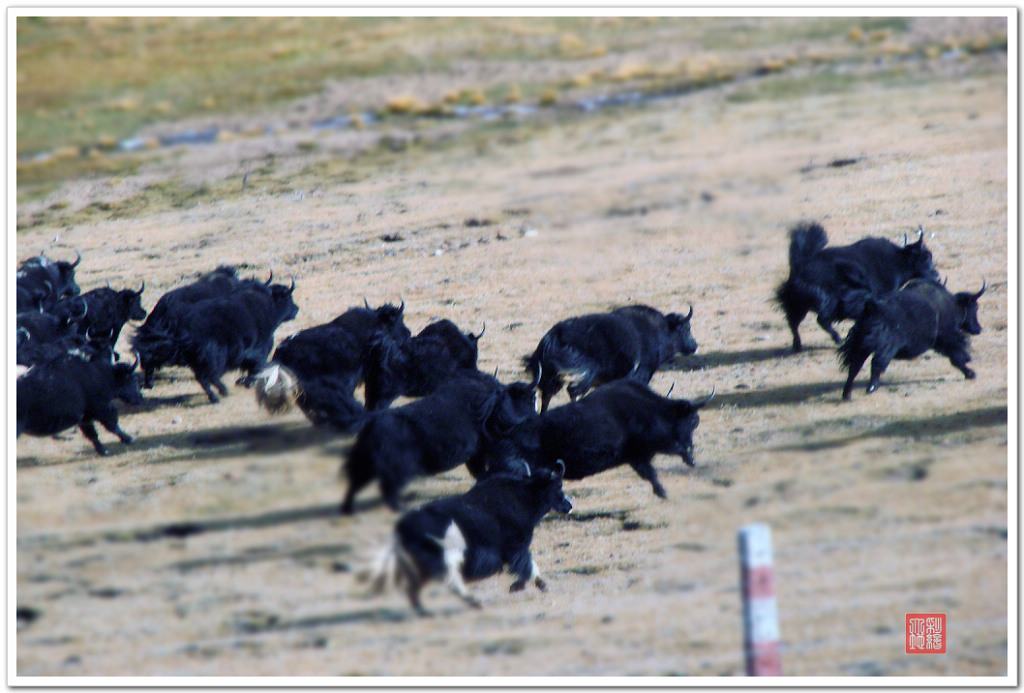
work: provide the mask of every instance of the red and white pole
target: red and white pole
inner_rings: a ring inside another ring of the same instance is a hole
[[[782,676],[777,604],[775,594],[770,528],[764,524],[754,524],[741,527],[738,536],[741,570],[741,591],[743,603],[744,631],[744,641],[747,676]]]

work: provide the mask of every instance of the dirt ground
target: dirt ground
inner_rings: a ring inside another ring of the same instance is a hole
[[[10,478],[16,497],[16,676],[479,677],[737,676],[744,674],[736,531],[750,522],[772,527],[784,673],[793,676],[1007,676],[1008,663],[1008,552],[1017,532],[1008,515],[1008,305],[1007,68],[982,55],[936,69],[925,64],[900,84],[865,80],[842,92],[737,99],[750,84],[727,85],[637,107],[565,116],[522,128],[499,122],[482,133],[452,124],[429,145],[388,152],[375,163],[341,162],[345,141],[372,133],[325,133],[316,152],[277,138],[194,147],[138,176],[174,175],[198,182],[237,178],[237,193],[203,196],[179,208],[63,225],[38,225],[17,235],[16,257],[82,253],[78,276],[82,289],[146,285],[143,304],[220,263],[241,264],[244,274],[295,278],[299,316],[278,329],[277,339],[332,318],[351,305],[404,300],[411,331],[443,317],[476,332],[486,322],[478,366],[506,381],[525,378],[519,360],[558,319],[634,301],[677,312],[693,305],[698,354],[672,361],[651,380],[655,391],[691,398],[717,390],[695,434],[697,468],[668,455],[655,458],[668,500],[625,468],[565,485],[576,510],[540,524],[532,548],[550,590],[508,594],[508,575],[470,585],[485,607],[473,612],[438,584],[424,594],[434,618],[416,618],[400,593],[370,597],[353,575],[390,533],[396,518],[369,488],[350,519],[335,515],[344,487],[337,470],[352,439],[312,428],[298,411],[271,419],[240,386],[212,406],[186,369],[164,370],[143,406],[121,406],[123,428],[137,438],[130,447],[101,431],[113,454],[101,459],[75,429],[53,439],[18,438]],[[771,298],[787,271],[787,229],[806,218],[820,220],[835,245],[876,234],[899,242],[922,225],[937,266],[954,292],[988,286],[979,311],[984,332],[971,341],[977,379],[969,381],[937,354],[891,365],[877,393],[839,400],[844,375],[829,339],[810,318],[803,324],[805,351],[790,355],[788,327]],[[925,656],[904,653],[904,614],[936,611],[948,614],[948,654]],[[112,199],[137,179],[78,182],[53,193],[75,205]],[[472,480],[462,469],[410,484],[412,504],[463,491]],[[273,147],[293,154],[276,158],[274,172],[240,177]],[[128,355],[129,326],[119,348]]]

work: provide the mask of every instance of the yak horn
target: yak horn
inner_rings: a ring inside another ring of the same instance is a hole
[[[271,268],[270,273],[268,278],[265,282],[265,286],[270,286],[272,282],[273,278],[273,271]]]
[[[684,321],[688,321],[692,318],[693,314],[693,308],[692,304],[689,304],[689,311],[687,315],[685,316]]]
[[[671,383],[671,384],[669,389],[665,396],[666,398],[670,397],[671,394],[674,388],[675,382]]]
[[[912,245],[919,246],[923,244],[924,234],[923,225],[919,225],[919,239]]]
[[[80,262],[81,261],[81,257],[80,252],[76,250],[76,261],[69,266],[72,268],[76,268]]]
[[[558,478],[563,478],[565,473],[565,464],[563,460],[557,458],[556,463],[558,470]]]
[[[144,279],[141,288],[136,292],[134,292],[136,296],[141,296],[145,289],[146,284]]]
[[[291,284],[288,293],[291,294],[293,293],[296,285],[295,282],[294,275],[291,279]]]
[[[703,407],[711,401],[715,394],[716,389],[714,385],[711,393],[704,398],[693,403],[694,408],[698,409]]]
[[[974,300],[977,300],[985,291],[987,287],[987,282],[983,277],[983,285],[981,289],[978,293],[973,295]]]
[[[531,386],[536,387],[539,385],[541,379],[542,371],[542,363],[538,360],[537,367],[537,371],[536,376],[532,382],[531,381]]]
[[[364,304],[366,308],[367,309],[372,310],[367,298],[364,295]]]
[[[469,333],[469,337],[474,341],[478,341],[482,337],[486,330],[486,323],[483,323],[482,329],[480,333],[476,335]]]

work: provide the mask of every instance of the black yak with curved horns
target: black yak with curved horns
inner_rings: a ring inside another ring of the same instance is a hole
[[[839,350],[840,359],[849,372],[842,395],[844,400],[850,398],[855,378],[868,357],[873,354],[868,392],[873,392],[891,360],[911,360],[930,350],[942,354],[969,379],[975,378],[975,372],[965,365],[971,360],[969,352],[969,335],[978,335],[982,330],[977,315],[979,299],[987,287],[985,281],[978,293],[962,292],[953,295],[942,285],[934,281],[912,280],[896,292],[882,299],[870,300],[861,318],[856,322]]]
[[[832,326],[833,321],[860,318],[868,298],[883,296],[894,291],[913,278],[938,280],[931,253],[925,245],[923,228],[919,228],[920,235],[917,241],[908,245],[905,237],[903,248],[883,238],[867,237],[847,246],[828,247],[825,231],[817,222],[807,222],[794,227],[790,233],[789,262],[791,275],[777,288],[776,297],[785,314],[793,337],[792,350],[797,353],[802,347],[798,327],[808,312],[816,312],[818,323],[838,345],[842,339]]]

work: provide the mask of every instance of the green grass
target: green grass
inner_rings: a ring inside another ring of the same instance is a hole
[[[905,18],[585,17],[17,17],[17,180],[19,201],[40,197],[64,180],[83,177],[131,175],[152,153],[132,155],[106,151],[149,125],[203,115],[257,114],[300,98],[320,93],[330,81],[391,75],[414,75],[452,69],[463,63],[557,61],[573,68],[575,76],[587,78],[591,86],[567,86],[564,79],[524,77],[502,85],[456,84],[464,93],[480,93],[488,104],[504,103],[514,91],[526,103],[537,103],[545,93],[555,104],[581,89],[657,91],[715,86],[761,68],[770,77],[742,87],[732,98],[737,101],[798,96],[811,90],[833,91],[848,88],[855,78],[847,76],[786,78],[809,41],[817,47],[812,61],[868,61],[885,54],[884,41],[898,38],[910,25]],[[692,72],[687,64],[659,64],[620,80],[615,71],[635,63],[628,52],[654,43],[691,46],[693,59],[713,56],[712,67]],[[1006,50],[1006,35],[977,39],[964,47],[969,51]],[[484,144],[490,142],[493,131],[516,130],[514,123],[482,124]],[[63,152],[44,164],[22,160],[36,152]],[[428,115],[445,116],[447,104],[424,104]],[[306,142],[304,154],[317,155],[316,142]],[[593,73],[595,59],[604,59],[604,72]],[[758,63],[770,54],[773,62]]]
[[[855,18],[782,19],[768,26],[752,27],[745,18],[516,18],[176,17],[18,17],[17,22],[17,150],[20,155],[67,146],[87,146],[104,137],[127,138],[149,123],[201,114],[256,110],[321,91],[328,80],[437,70],[464,61],[576,60],[627,51],[655,40],[692,42],[705,53],[740,47],[781,45],[794,40],[842,35],[854,26],[900,28],[900,19],[862,21]],[[523,93],[533,95],[541,86],[522,84]]]

